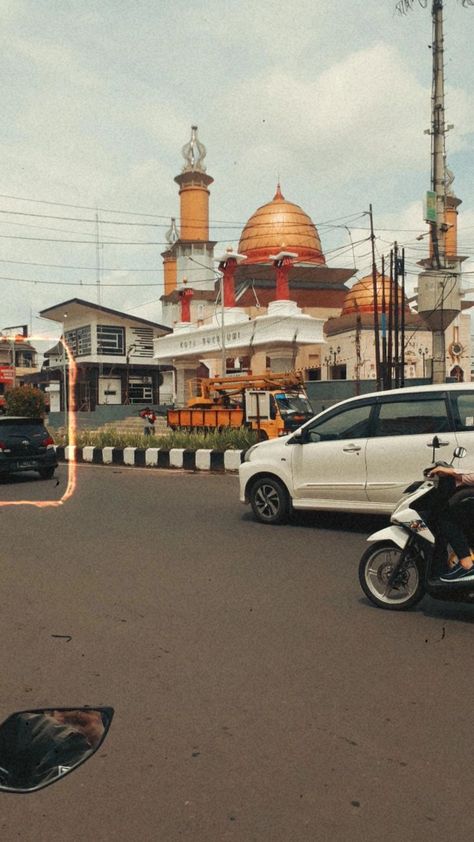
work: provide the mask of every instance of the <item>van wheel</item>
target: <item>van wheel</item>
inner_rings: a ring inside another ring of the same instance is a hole
[[[268,439],[268,435],[266,431],[262,430],[261,430],[257,432],[257,435],[258,441],[267,441]]]
[[[251,487],[249,497],[251,506],[256,519],[261,522],[267,524],[281,524],[288,520],[290,509],[290,502],[288,493],[286,488],[278,479],[271,477],[263,477],[256,480]]]

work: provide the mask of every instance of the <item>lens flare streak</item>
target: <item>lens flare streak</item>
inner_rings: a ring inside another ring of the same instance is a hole
[[[70,411],[73,405],[77,372],[77,366],[71,352],[63,338],[59,339],[66,353],[68,359],[69,377],[68,389],[67,438],[69,445],[73,450],[74,456],[67,461],[68,466],[67,483],[66,488],[62,496],[59,500],[42,500],[36,501],[30,500],[0,501],[0,507],[15,506],[31,506],[39,508],[56,508],[61,506],[71,498],[75,492],[77,481],[77,464],[75,458],[76,432],[77,427],[75,413]],[[42,336],[30,336],[29,339],[34,341],[35,339],[57,341],[56,337],[48,337]]]

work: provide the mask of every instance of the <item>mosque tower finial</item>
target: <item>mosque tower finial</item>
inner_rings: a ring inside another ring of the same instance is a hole
[[[179,238],[179,233],[176,226],[176,222],[175,217],[171,217],[171,224],[168,230],[165,235],[166,241],[172,246]]]
[[[206,155],[206,147],[199,141],[197,133],[198,131],[198,126],[191,126],[191,139],[182,149],[182,154],[185,161],[182,172],[194,171],[206,173],[206,167],[203,162]]]

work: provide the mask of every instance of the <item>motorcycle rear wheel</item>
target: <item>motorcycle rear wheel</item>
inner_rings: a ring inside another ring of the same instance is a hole
[[[369,600],[378,607],[388,610],[405,610],[414,606],[422,599],[425,593],[422,571],[422,567],[415,557],[410,558],[404,566],[392,587],[388,587],[388,580],[394,568],[400,560],[402,549],[393,543],[386,541],[371,545],[362,556],[359,566],[359,579],[362,589]]]

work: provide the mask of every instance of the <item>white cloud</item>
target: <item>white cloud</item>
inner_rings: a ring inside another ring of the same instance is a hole
[[[190,6],[182,0],[161,4],[146,0],[117,14],[116,2],[86,2],[79,13],[57,3],[0,0],[0,19],[3,25],[0,69],[7,82],[2,91],[3,129],[0,141],[0,193],[82,205],[110,207],[177,216],[179,199],[174,177],[182,168],[181,147],[188,139],[190,125],[196,121],[208,150],[208,172],[216,179],[211,189],[211,219],[242,221],[272,197],[279,174],[286,198],[299,204],[318,221],[358,211],[374,202],[376,227],[388,226],[387,240],[407,236],[399,228],[423,228],[418,199],[429,184],[430,144],[423,132],[430,120],[430,18],[421,10],[404,20],[393,19],[393,0],[367,0],[362,4],[336,4],[331,0],[296,0],[291,9],[281,0],[261,4],[243,0],[207,0]],[[457,126],[448,136],[448,157],[464,193],[463,220],[470,207],[474,180],[468,156],[474,129],[470,40],[465,35],[468,13],[453,3],[447,21],[447,118]],[[2,258],[83,267],[85,271],[0,264],[0,274],[56,280],[94,279],[95,246],[1,239]],[[21,321],[30,304],[36,309],[84,292],[75,287],[14,285],[8,284],[6,321]],[[13,217],[14,227],[0,212],[0,234],[67,237],[60,229],[94,240],[94,224]],[[153,279],[162,282],[160,245],[153,247],[106,246],[104,254],[106,268],[153,268]],[[104,303],[119,309],[155,298],[156,287],[104,290]],[[93,218],[93,211],[0,199],[0,208]],[[162,240],[164,229],[104,228],[109,238]],[[331,234],[321,230],[325,250],[348,242],[347,232]],[[215,236],[224,244],[238,241],[241,227],[215,229]],[[122,283],[150,281],[150,274],[126,271]],[[358,264],[367,265],[366,243],[357,248]],[[136,311],[159,319],[155,304]],[[352,263],[350,250],[339,262]]]
[[[375,175],[386,167],[419,167],[426,163],[426,142],[422,134],[423,120],[429,120],[429,90],[422,87],[412,73],[404,68],[401,56],[392,46],[381,43],[366,50],[357,51],[310,81],[276,71],[271,71],[254,80],[250,87],[247,82],[238,83],[226,97],[228,119],[225,128],[240,145],[250,138],[250,147],[262,147],[271,135],[274,150],[284,150],[293,155],[296,168],[312,166],[329,171],[336,184],[362,170],[370,170]]]

